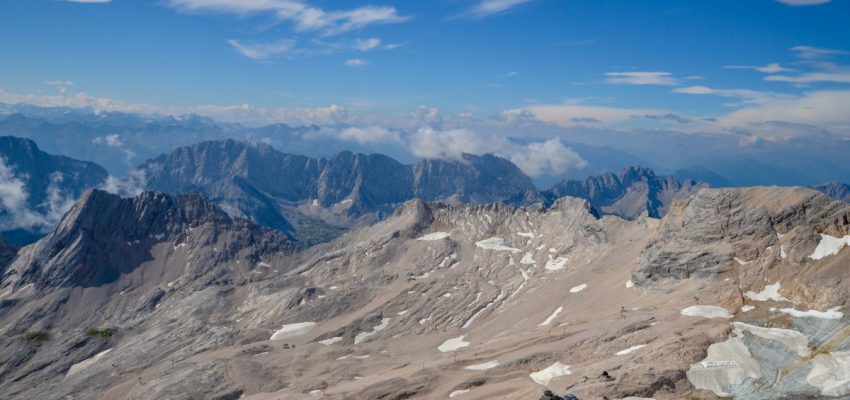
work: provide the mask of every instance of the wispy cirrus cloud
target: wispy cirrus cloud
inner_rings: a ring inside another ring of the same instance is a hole
[[[769,63],[769,64],[762,66],[731,65],[724,66],[723,68],[728,69],[735,69],[754,70],[758,72],[770,74],[794,71],[794,69],[788,68],[783,67],[780,63]]]
[[[262,43],[234,40],[226,41],[235,51],[245,57],[257,60],[265,60],[282,55],[286,54],[293,50],[295,45],[295,40],[291,39],[284,39],[272,42]]]
[[[268,13],[278,20],[291,22],[296,31],[315,31],[327,36],[336,35],[366,27],[371,25],[399,23],[407,21],[412,17],[401,15],[395,7],[369,5],[346,10],[327,10],[294,0],[166,0],[166,4],[182,12],[213,12],[246,15]]]
[[[800,46],[795,46],[790,49],[791,51],[796,53],[795,56],[799,58],[808,59],[812,59],[825,58],[830,56],[839,55],[846,55],[850,54],[850,52],[842,50],[834,49],[820,48],[811,46],[799,45]]]
[[[775,0],[780,3],[785,4],[791,6],[806,6],[819,5],[826,4],[831,2],[831,0]]]
[[[651,72],[631,71],[629,72],[610,72],[605,74],[607,83],[617,84],[638,85],[674,85],[678,84],[678,79],[675,78],[672,73],[666,72]]]
[[[480,0],[477,4],[459,16],[463,16],[477,18],[486,18],[498,14],[504,13],[511,9],[526,3],[533,1],[534,0]]]

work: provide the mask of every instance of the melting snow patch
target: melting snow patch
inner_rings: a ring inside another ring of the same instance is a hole
[[[570,289],[570,293],[578,293],[582,291],[588,287],[588,284],[585,283],[574,287]]]
[[[432,241],[441,240],[449,237],[450,235],[449,233],[445,232],[434,232],[425,235],[416,239],[416,240],[425,241]]]
[[[755,301],[791,301],[785,298],[778,292],[780,288],[780,283],[778,282],[773,284],[765,286],[765,287],[761,292],[757,293],[751,291],[745,292],[745,297]]]
[[[496,237],[487,239],[482,240],[475,243],[477,247],[484,249],[500,251],[518,252],[522,250],[507,246],[504,243],[504,239]]]
[[[850,235],[839,238],[824,234],[821,234],[821,239],[818,245],[814,251],[809,257],[811,259],[818,260],[835,255],[845,246],[850,246]]]
[[[808,338],[800,332],[788,329],[776,328],[766,328],[739,322],[733,322],[734,332],[738,337],[743,337],[743,332],[747,331],[756,336],[764,339],[778,341],[802,357],[809,354]]]
[[[620,351],[615,353],[616,356],[622,356],[627,355],[631,353],[644,347],[646,345],[642,344],[640,345],[636,345],[626,349]]]
[[[538,325],[539,326],[547,326],[562,312],[563,308],[564,307],[558,307],[547,319]]]
[[[549,382],[553,379],[571,374],[570,367],[560,362],[557,362],[543,370],[530,374],[531,379],[537,383],[544,386],[548,386]]]
[[[333,344],[337,343],[343,340],[343,337],[337,336],[338,337],[334,337],[327,339],[317,342],[323,345],[329,346]]]
[[[383,318],[380,324],[374,327],[372,331],[368,332],[361,332],[356,335],[354,340],[354,344],[358,344],[367,338],[374,335],[378,332],[386,328],[389,324],[390,318]]]
[[[397,312],[397,315],[401,316],[406,314],[410,310],[402,310],[404,311]]]
[[[840,307],[835,307],[825,311],[810,310],[804,311],[800,311],[793,308],[784,308],[777,310],[780,312],[785,313],[797,318],[804,318],[808,317],[826,319],[840,319],[843,317],[843,313],[839,311]]]
[[[733,317],[726,309],[720,307],[707,305],[698,305],[696,306],[691,306],[686,308],[681,311],[681,315],[686,316],[692,317],[715,318],[723,318],[728,319]]]
[[[528,252],[526,252],[520,261],[521,264],[535,264],[532,253]]]
[[[454,391],[449,394],[449,398],[455,398],[463,395],[470,392],[470,390],[466,389],[462,389],[464,390],[458,390]]]
[[[303,335],[310,331],[316,324],[315,322],[300,322],[302,323],[287,324],[283,325],[282,328],[277,331],[271,336],[269,340],[277,340],[292,337]]]
[[[634,284],[632,280],[628,280],[625,284],[625,287],[628,288],[633,288],[634,286]]]
[[[480,371],[487,370],[494,368],[500,365],[500,364],[497,360],[493,360],[488,362],[466,366],[465,369],[468,370]]]
[[[113,349],[108,349],[101,352],[87,359],[75,364],[71,366],[66,375],[69,376],[87,368],[92,365],[101,358],[111,351]]]
[[[744,312],[748,312],[753,310],[757,307],[750,305],[745,305],[741,307],[741,311]]]
[[[545,264],[544,269],[554,271],[564,269],[566,263],[568,259],[564,257],[558,257],[554,259],[551,259]]]
[[[315,397],[319,397],[322,395],[322,391],[320,390],[313,390],[309,392],[309,395]]]
[[[262,261],[257,264],[258,267],[270,267],[271,265],[265,262],[262,262]]]
[[[806,379],[809,384],[820,389],[820,396],[830,396],[835,397],[844,396],[850,393],[850,352],[844,351],[840,351],[827,354],[822,353],[815,356],[812,360],[813,367],[809,373]]]
[[[518,232],[517,235],[523,237],[530,238],[534,238],[534,234],[531,232]]]
[[[468,347],[470,343],[463,340],[466,335],[463,335],[458,337],[449,339],[442,343],[438,348],[439,351],[444,353],[447,352],[452,352],[462,348]]]
[[[784,245],[781,245],[780,248],[780,255],[781,259],[785,259],[787,256],[787,254]]]
[[[734,260],[740,265],[747,265],[751,263],[751,261],[745,261],[739,258],[735,257]]]
[[[713,344],[708,347],[706,358],[701,362],[693,364],[687,372],[687,378],[696,388],[710,390],[718,396],[725,397],[732,396],[724,390],[730,386],[738,385],[749,379],[759,379],[762,375],[759,363],[752,355],[740,337],[731,337],[725,341]]]

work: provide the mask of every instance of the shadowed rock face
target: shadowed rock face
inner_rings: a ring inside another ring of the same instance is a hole
[[[850,202],[850,185],[844,183],[838,182],[830,182],[818,185],[811,187],[829,196],[834,199],[839,200],[846,202]]]
[[[618,174],[608,173],[583,180],[565,180],[555,185],[548,190],[548,194],[555,197],[572,196],[587,199],[602,214],[616,215],[628,219],[633,219],[645,213],[654,218],[660,218],[665,214],[674,200],[685,198],[708,185],[691,180],[680,181],[671,176],[658,176],[650,169],[642,167],[628,167]]]
[[[424,160],[413,166],[405,165],[380,154],[369,155],[341,152],[328,159],[316,159],[282,153],[267,145],[225,140],[206,142],[178,149],[149,161],[140,167],[146,174],[148,186],[152,189],[177,194],[192,191],[200,191],[232,214],[244,216],[256,222],[282,231],[306,244],[325,241],[339,234],[342,227],[356,225],[358,221],[373,221],[391,213],[393,208],[414,197],[455,202],[487,203],[505,201],[524,191],[535,190],[531,180],[509,161],[490,155],[480,156],[464,155],[463,160]],[[304,237],[303,232],[319,232],[313,237]]]
[[[40,150],[34,142],[28,139],[6,136],[0,138],[0,178],[8,189],[4,196],[4,205],[0,206],[0,233],[17,244],[25,244],[33,241],[31,237],[49,231],[66,209],[84,190],[103,184],[108,175],[105,169],[94,163],[76,160],[67,157],[51,155]]]

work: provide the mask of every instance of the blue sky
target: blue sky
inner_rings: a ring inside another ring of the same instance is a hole
[[[443,0],[421,1],[242,0],[71,1],[9,0],[0,4],[0,101],[170,114],[197,113],[223,120],[256,125],[276,122],[361,127],[362,131],[350,138],[359,142],[400,140],[392,130],[466,130],[454,136],[503,130],[545,140],[571,129],[658,130],[692,133],[733,134],[780,140],[818,130],[845,137],[850,131],[850,0],[618,0],[596,1],[560,0]],[[455,137],[459,147],[483,146]]]

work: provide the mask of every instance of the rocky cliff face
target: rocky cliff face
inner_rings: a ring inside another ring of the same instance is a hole
[[[481,203],[505,201],[525,190],[534,190],[531,180],[509,161],[491,155],[481,156],[465,155],[463,161],[425,160],[414,166],[405,165],[380,154],[369,155],[341,152],[328,159],[315,159],[281,153],[266,145],[226,140],[201,143],[195,146],[185,147],[147,162],[140,167],[146,173],[148,186],[152,189],[175,194],[196,191],[202,192],[229,212],[286,232],[291,236],[308,243],[324,241],[340,232],[340,227],[350,226],[363,219],[372,220],[388,214],[404,201],[417,197],[429,200]],[[305,238],[300,234],[309,231],[323,231],[315,238]]]
[[[26,139],[6,136],[0,138],[0,179],[3,200],[0,204],[0,233],[9,240],[20,244],[32,241],[31,237],[49,231],[71,204],[84,190],[101,185],[106,179],[108,174],[104,169],[96,164],[48,154],[40,150],[34,141]]]
[[[628,167],[618,174],[608,173],[602,175],[590,177],[584,180],[563,180],[548,190],[548,197],[572,196],[587,199],[600,213],[620,216],[627,219],[633,219],[646,212],[650,217],[659,218],[665,214],[674,200],[685,198],[708,185],[691,180],[680,181],[671,176],[658,176],[650,169],[642,167]]]

